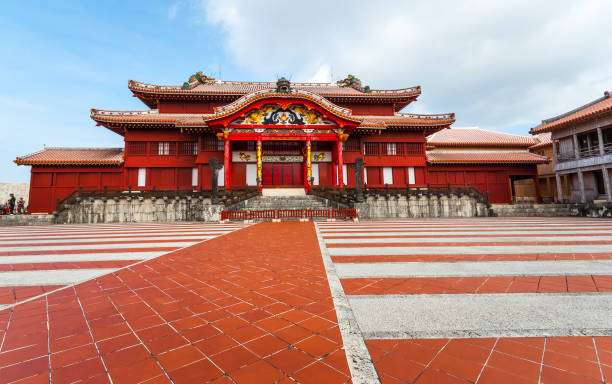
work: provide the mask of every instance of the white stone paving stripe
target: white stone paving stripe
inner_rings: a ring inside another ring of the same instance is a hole
[[[490,246],[441,246],[411,247],[347,247],[329,248],[328,251],[331,256],[399,255],[412,255],[435,254],[453,255],[462,254],[510,254],[543,253],[597,253],[612,252],[612,245],[546,245],[496,246],[492,245]]]
[[[169,253],[167,250],[163,252],[124,252],[102,253],[63,254],[41,255],[4,256],[0,256],[0,264],[50,263],[61,262],[75,262],[98,261],[132,260],[142,260],[154,258]],[[0,287],[1,285],[1,272],[0,273]]]
[[[335,268],[340,278],[393,278],[428,277],[511,276],[542,276],[547,275],[551,276],[570,275],[612,275],[612,260],[562,260],[556,261],[546,260],[544,261],[500,261],[478,262],[398,262],[364,263],[336,263]]]
[[[447,236],[500,235],[510,235],[503,237],[510,238],[517,236],[530,234],[537,235],[543,235],[550,236],[551,240],[571,234],[593,235],[603,235],[612,234],[612,230],[595,230],[565,231],[561,232],[557,231],[525,230],[518,231],[508,230],[509,231],[489,230],[472,231],[454,230],[449,233],[440,234],[440,232],[428,231],[392,231],[370,232],[340,233],[325,233],[323,236],[325,239],[335,237],[351,236],[356,237],[404,236],[430,236],[434,235],[439,238],[443,238]],[[570,240],[576,238],[572,236],[567,238]],[[597,236],[597,240],[602,237]]]
[[[354,316],[341,283],[337,275],[332,261],[327,252],[320,233],[318,229],[317,223],[315,223],[315,227],[328,282],[338,320],[338,326],[341,334],[349,368],[351,373],[352,383],[370,383],[375,384],[380,383],[380,381],[369,352],[358,324]]]
[[[118,249],[141,248],[161,248],[172,247],[177,248],[189,246],[198,243],[196,242],[170,242],[166,243],[154,242],[149,243],[138,243],[116,244],[101,244],[97,245],[79,244],[55,246],[34,246],[12,247],[0,247],[0,252],[10,252],[17,253],[27,251],[51,251],[74,250],[83,250],[81,251],[89,250],[93,251],[105,249]]]
[[[521,294],[476,294],[349,296],[349,301],[365,339],[400,338],[498,337],[563,336],[587,335],[592,336],[612,336],[612,294],[603,293],[591,294]]]
[[[13,243],[6,243],[0,244],[0,252],[5,247],[17,246],[25,244],[31,245],[38,244],[70,243],[76,244],[91,243],[96,243],[107,244],[111,242],[132,242],[136,243],[144,241],[155,241],[164,240],[158,244],[171,244],[174,242],[181,240],[193,240],[200,241],[210,239],[217,236],[201,236],[194,235],[190,236],[160,237],[112,237],[88,239],[71,238],[67,238],[47,240],[32,240],[30,239]]]
[[[612,241],[612,236],[600,236],[595,239],[589,236],[574,236],[570,238],[553,238],[546,236],[523,237],[519,236],[515,237],[495,237],[473,236],[453,237],[449,238],[440,236],[435,238],[400,238],[396,237],[380,238],[372,238],[334,239],[325,239],[326,244],[361,244],[384,243],[438,243],[461,242],[532,242],[539,241],[544,242],[567,241]]]
[[[70,269],[48,270],[24,271],[9,271],[0,273],[0,286],[6,287],[11,286],[33,286],[56,285],[61,285],[76,284],[115,271],[119,268],[97,268],[95,269]]]

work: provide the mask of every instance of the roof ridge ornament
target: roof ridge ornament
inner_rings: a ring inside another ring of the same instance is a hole
[[[207,84],[214,83],[215,81],[214,77],[209,77],[205,75],[200,71],[199,71],[194,74],[190,76],[188,81],[183,83],[182,87],[180,88],[185,89],[191,89],[195,87],[196,85],[201,84]],[[191,85],[194,84],[193,86]]]
[[[278,93],[282,93],[287,94],[292,92],[291,85],[290,81],[284,77],[282,77],[277,80],[276,85],[276,92]]]
[[[351,87],[362,92],[367,93],[371,93],[371,90],[369,86],[366,86],[362,87],[361,82],[361,80],[355,76],[351,74],[348,74],[346,78],[342,80],[337,81],[336,84],[341,87]]]

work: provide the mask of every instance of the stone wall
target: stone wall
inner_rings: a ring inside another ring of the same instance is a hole
[[[492,204],[491,209],[496,216],[505,217],[543,217],[566,216],[572,215],[571,205],[567,204]]]
[[[19,200],[22,196],[26,202],[26,207],[29,203],[29,183],[0,183],[0,202],[5,203],[9,198],[9,194],[14,193],[16,199]]]
[[[163,222],[186,221],[202,221],[211,222],[220,221],[220,217],[223,206],[219,204],[212,204],[210,199],[196,197],[176,198],[155,198],[128,197],[112,199],[87,199],[78,201],[59,213],[57,223],[111,223],[134,222]]]
[[[52,215],[0,215],[0,226],[13,226],[36,225],[49,225],[55,223],[55,217]]]
[[[460,197],[453,194],[449,196],[444,195],[439,197],[434,195],[430,196],[424,194],[419,196],[391,196],[387,197],[381,196],[377,197],[373,196],[368,196],[365,202],[354,204],[357,211],[358,218],[362,220],[388,218],[415,218],[438,217],[465,217],[488,216],[488,210],[485,204],[479,202],[473,197],[466,195]]]

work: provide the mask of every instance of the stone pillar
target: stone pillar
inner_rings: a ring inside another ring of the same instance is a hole
[[[578,168],[578,178],[579,182],[580,198],[581,203],[586,203],[586,199],[585,192],[583,176],[582,170]]]
[[[224,178],[225,188],[230,188],[231,186],[231,154],[230,143],[229,139],[225,139],[224,142]]]
[[[607,168],[603,165],[602,165],[601,169],[604,183],[605,191],[607,197],[607,201],[612,201],[612,193],[609,182],[609,176]]]
[[[449,198],[445,195],[444,195],[440,197],[440,217],[449,217],[450,215]]]
[[[363,168],[363,157],[359,157],[355,159],[354,169],[355,173],[356,189],[356,201],[359,202],[363,202],[362,176]]]
[[[211,200],[212,204],[216,204],[219,202],[218,191],[218,175],[220,168],[221,168],[217,159],[214,157],[209,160],[209,164],[211,168],[212,179],[211,182]]]
[[[576,134],[573,134],[572,138],[573,138],[574,153],[575,157],[576,160],[580,159],[580,152],[578,140]]]
[[[307,182],[306,187],[308,191],[312,189],[312,184],[313,180],[312,180],[311,159],[311,143],[310,139],[307,139],[306,144],[306,172]]]
[[[536,199],[537,203],[540,204],[542,203],[542,197],[541,193],[539,177],[537,175],[532,177],[535,185]]]
[[[564,201],[563,192],[563,187],[561,177],[558,173],[555,173],[556,182],[557,194],[557,201],[561,203]]]
[[[258,138],[256,147],[257,149],[256,159],[257,161],[257,179],[258,190],[261,191],[262,189],[262,142],[260,138],[259,140]]]
[[[338,172],[338,185],[341,189],[344,185],[343,180],[343,158],[342,141],[339,139],[336,143],[336,148],[338,169],[337,174]]]

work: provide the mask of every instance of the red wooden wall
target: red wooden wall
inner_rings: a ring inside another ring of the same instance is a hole
[[[84,189],[100,189],[106,186],[109,188],[120,188],[123,183],[123,168],[119,166],[111,167],[99,166],[101,167],[88,167],[70,166],[62,167],[32,166],[31,174],[29,202],[27,202],[30,213],[49,213],[54,211],[56,198],[62,199],[75,190],[80,186]]]

